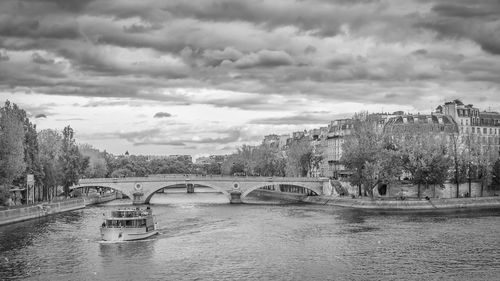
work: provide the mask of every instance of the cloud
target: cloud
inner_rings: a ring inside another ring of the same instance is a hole
[[[137,146],[144,146],[148,145],[161,146],[186,146],[186,144],[184,142],[180,141],[148,141],[146,142],[137,142],[132,145]]]
[[[173,115],[167,112],[157,112],[156,114],[155,112],[154,118],[161,118],[170,117]]]
[[[8,61],[10,59],[6,52],[4,50],[0,50],[0,62],[4,61]]]
[[[37,119],[42,118],[46,118],[48,117],[44,114],[38,114],[34,117]]]
[[[267,118],[255,119],[249,122],[251,124],[256,124],[279,125],[304,125],[313,124],[326,125],[332,120],[343,118],[347,117],[346,114],[337,114],[330,112],[303,112],[298,114],[290,116]]]
[[[246,55],[238,59],[234,64],[238,68],[242,69],[256,67],[273,67],[289,65],[293,64],[293,60],[290,55],[283,51],[278,51],[262,50],[258,52]]]
[[[75,99],[74,111],[91,123],[94,117],[86,115],[82,112],[128,109],[132,107],[138,120],[128,122],[114,132],[104,132],[90,138],[122,139],[143,149],[154,144],[180,148],[217,149],[236,146],[245,141],[253,141],[269,130],[324,124],[348,110],[337,105],[349,104],[353,110],[366,108],[401,107],[418,110],[433,108],[447,97],[467,96],[480,106],[499,101],[500,81],[497,76],[500,70],[500,6],[496,0],[474,1],[429,0],[423,1],[318,0],[298,1],[280,0],[264,1],[221,0],[124,1],[0,0],[0,96],[23,94],[22,104],[32,104],[29,94],[41,95],[57,104],[60,96]],[[60,116],[39,123],[57,125],[50,122],[64,119],[57,105],[44,110],[33,108],[30,115]],[[159,128],[150,115],[169,123],[169,131]],[[205,125],[207,116],[196,116],[204,110],[216,112],[207,118],[219,125]],[[176,118],[168,118],[161,108],[167,108],[175,113]],[[230,122],[230,126],[219,131],[212,128]],[[230,131],[237,128],[248,130],[237,134]],[[131,127],[139,123],[142,130],[134,131]],[[173,119],[185,120],[183,126]]]
[[[32,59],[34,63],[41,64],[52,64],[56,62],[52,59],[47,59],[41,56],[39,53],[36,52],[32,54]]]
[[[442,36],[452,38],[459,37],[471,40],[477,43],[485,51],[492,54],[500,55],[500,36],[497,29],[500,28],[500,23],[498,19],[500,16],[500,4],[496,1],[490,1],[468,2],[469,1],[456,4],[441,3],[437,4],[432,7],[433,15],[432,13],[421,21],[417,22],[415,26],[427,28],[436,31]]]
[[[496,1],[483,1],[475,3],[471,2],[469,3],[465,3],[461,5],[457,4],[453,4],[443,3],[437,4],[431,9],[436,12],[442,16],[462,18],[474,18],[478,17],[483,18],[494,17],[492,18],[498,19],[498,14],[500,14],[500,7]]]

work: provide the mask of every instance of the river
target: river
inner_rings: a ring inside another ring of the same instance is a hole
[[[188,194],[156,194],[152,199],[152,206],[160,227],[160,234],[150,239],[136,242],[106,243],[100,241],[99,228],[104,211],[113,209],[127,200],[114,201],[107,204],[0,227],[0,280],[498,280],[500,273],[500,211],[425,213],[384,214],[318,205],[261,203],[255,198],[254,204],[230,205],[222,194],[208,193]]]

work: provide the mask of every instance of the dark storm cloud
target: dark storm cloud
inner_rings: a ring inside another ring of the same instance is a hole
[[[68,17],[64,17],[54,16],[54,18],[48,18],[36,19],[19,17],[18,15],[3,14],[0,18],[0,36],[24,38],[31,38],[36,39],[40,38],[61,39],[75,39],[81,37],[75,20]]]
[[[61,9],[66,10],[73,12],[77,12],[83,10],[89,3],[95,1],[93,0],[21,0],[21,3],[26,4],[28,5],[33,3],[34,2],[45,2],[49,4],[52,4],[56,6]]]
[[[235,62],[235,67],[242,69],[256,67],[275,67],[280,66],[289,65],[293,64],[293,60],[290,55],[282,51],[277,51],[263,50],[256,53],[250,54],[242,57]]]
[[[158,0],[138,1],[55,1],[5,1],[0,2],[0,48],[0,90],[10,89],[56,95],[129,99],[133,101],[158,101],[179,104],[205,104],[249,110],[275,110],[287,103],[295,106],[304,102],[303,97],[329,102],[408,103],[404,101],[417,91],[423,97],[431,95],[430,84],[447,89],[462,81],[487,82],[498,88],[499,80],[494,77],[500,63],[499,1],[321,1],[162,1]],[[227,96],[178,95],[174,93],[179,88],[233,91],[235,95]],[[477,54],[470,50],[474,47],[470,42],[476,43],[485,52]],[[261,120],[269,124],[294,121],[293,117],[289,120]],[[313,123],[316,116],[309,116],[298,122]],[[101,106],[106,102],[91,102],[86,106]],[[111,101],[116,106],[127,104]]]
[[[156,113],[155,113],[153,117],[156,118],[161,118],[170,117],[173,115],[167,112],[158,112]]]
[[[500,12],[500,6],[498,1],[468,1],[466,2],[462,2],[462,4],[455,4],[445,3],[437,4],[431,9],[436,12],[442,16],[452,17],[467,18],[473,18],[477,17],[484,18],[484,17],[493,19],[497,20]]]
[[[488,1],[459,1],[456,3],[440,3],[433,6],[432,11],[435,12],[430,14],[422,21],[417,23],[416,26],[431,29],[437,31],[440,35],[453,38],[460,37],[469,39],[476,42],[485,51],[496,55],[500,55],[500,32],[497,31],[500,29],[500,3],[497,1],[490,0]]]
[[[37,119],[42,118],[46,118],[48,117],[44,114],[38,114],[34,117]]]

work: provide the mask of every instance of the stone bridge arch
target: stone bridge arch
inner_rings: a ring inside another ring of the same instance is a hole
[[[164,188],[169,188],[167,187],[171,186],[186,184],[191,184],[205,186],[213,189],[225,195],[230,199],[230,195],[227,191],[227,190],[217,185],[205,182],[195,182],[183,181],[179,181],[177,182],[168,182],[158,185],[158,187],[154,187],[150,189],[147,195],[145,193],[144,202],[145,204],[149,204],[150,201],[156,192]]]
[[[321,187],[317,186],[313,186],[309,184],[305,183],[301,183],[279,182],[273,182],[271,183],[258,183],[254,185],[249,187],[242,191],[241,198],[245,198],[248,194],[262,187],[273,185],[277,186],[284,185],[288,185],[300,187],[310,190],[314,192],[319,195],[322,192]]]
[[[76,185],[70,187],[70,191],[73,190],[87,187],[100,188],[109,188],[113,190],[118,191],[125,195],[131,200],[133,199],[133,193],[128,191],[130,190],[126,188],[125,188],[120,185],[111,183],[90,183],[86,184],[82,184]]]

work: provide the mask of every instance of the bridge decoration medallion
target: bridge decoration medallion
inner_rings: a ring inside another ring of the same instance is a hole
[[[134,196],[139,196],[139,197],[143,195],[144,195],[142,191],[143,187],[142,189],[142,184],[140,183],[134,183],[134,193],[133,191]]]

